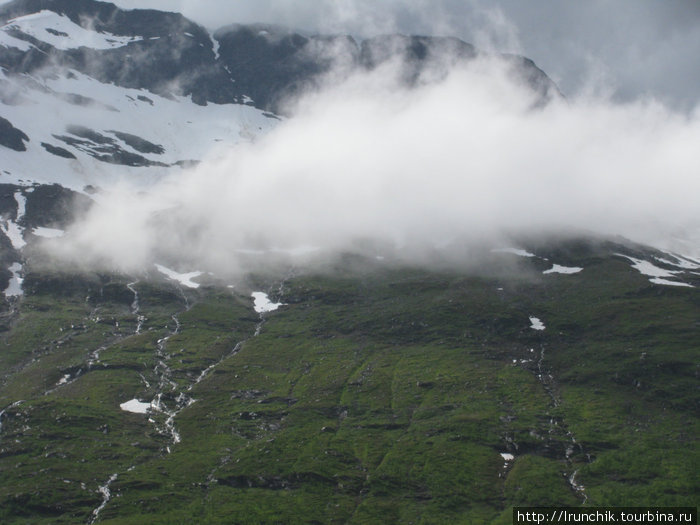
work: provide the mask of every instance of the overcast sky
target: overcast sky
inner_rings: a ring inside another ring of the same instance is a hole
[[[181,12],[202,25],[214,29],[229,23],[269,22],[319,32],[345,32],[360,36],[389,32],[453,35],[487,49],[522,54],[531,58],[554,79],[568,96],[584,91],[609,94],[622,101],[647,95],[658,98],[677,108],[687,110],[697,105],[700,97],[700,0],[528,0],[306,0],[302,2],[289,0],[115,0],[116,4],[128,8],[157,8]]]

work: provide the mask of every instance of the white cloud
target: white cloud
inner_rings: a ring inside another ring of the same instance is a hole
[[[348,248],[359,240],[428,247],[459,237],[471,239],[507,232],[557,232],[584,229],[606,234],[622,234],[641,241],[652,241],[684,228],[699,239],[700,162],[695,151],[700,140],[700,111],[689,117],[678,115],[655,103],[612,104],[605,100],[558,101],[542,109],[533,109],[533,94],[513,81],[499,61],[476,61],[441,80],[410,90],[397,85],[395,72],[390,66],[307,96],[299,104],[298,114],[256,143],[238,147],[156,187],[149,194],[135,197],[129,189],[112,192],[85,222],[75,226],[62,242],[83,260],[105,260],[132,267],[146,264],[156,257],[162,261],[192,258],[200,270],[226,271],[245,264],[242,250],[312,246],[335,250]]]

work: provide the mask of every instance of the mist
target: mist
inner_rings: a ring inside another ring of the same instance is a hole
[[[283,25],[312,32],[350,34],[360,38],[391,33],[455,36],[481,49],[522,54],[532,59],[554,79],[563,91],[570,94],[593,90],[604,92],[622,101],[631,101],[640,96],[654,96],[682,112],[692,108],[699,103],[697,57],[700,52],[700,3],[695,0],[591,0],[584,2],[553,2],[545,0],[415,0],[408,2],[397,0],[314,0],[301,3],[288,0],[239,0],[232,2],[213,0],[202,2],[191,0],[114,0],[124,8],[158,8],[178,11],[212,30],[218,29],[224,21],[240,23],[264,22]]]
[[[487,240],[495,247],[518,235],[580,234],[622,235],[632,240],[662,246],[675,237],[700,240],[700,159],[695,152],[700,141],[700,112],[676,113],[652,99],[621,104],[602,98],[555,99],[543,106],[536,93],[518,81],[503,59],[482,56],[440,77],[426,76],[410,89],[401,80],[401,63],[388,63],[372,72],[357,73],[340,80],[332,76],[319,88],[290,103],[291,116],[258,141],[214,153],[196,168],[164,179],[146,191],[124,185],[103,190],[93,211],[52,248],[54,255],[66,260],[136,271],[164,261],[180,269],[232,273],[254,269],[250,254],[304,253],[306,257],[370,247],[376,256],[393,249],[405,260],[425,262],[442,249],[457,245],[467,250]]]

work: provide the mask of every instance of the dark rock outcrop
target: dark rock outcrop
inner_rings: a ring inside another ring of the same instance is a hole
[[[0,46],[0,62],[10,74],[31,73],[46,67],[61,67],[77,70],[100,81],[130,88],[146,89],[156,94],[189,96],[197,104],[249,103],[259,108],[277,113],[283,112],[285,101],[313,86],[327,73],[336,71],[343,75],[355,70],[372,70],[391,60],[402,60],[401,78],[411,86],[426,72],[444,74],[454,65],[474,58],[480,54],[473,46],[456,38],[394,35],[379,36],[360,42],[347,35],[307,35],[282,27],[258,24],[225,26],[212,35],[180,14],[151,10],[122,10],[111,4],[92,0],[16,0],[0,7],[0,22],[42,10],[51,10],[69,18],[75,23],[93,31],[134,38],[129,44],[108,49],[83,47],[60,50],[17,29],[7,29],[14,37],[29,42],[33,47],[27,51]],[[544,102],[559,92],[553,82],[531,61],[520,56],[502,55],[512,65],[515,74],[533,88]],[[85,104],[90,101],[73,99],[71,103]]]
[[[26,146],[23,142],[31,140],[24,132],[19,129],[14,127],[11,122],[0,116],[0,145],[7,147],[16,151],[26,151]]]

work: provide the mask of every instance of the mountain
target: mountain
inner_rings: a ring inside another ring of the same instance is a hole
[[[399,247],[370,244],[353,251],[323,254],[322,263],[306,267],[291,255],[252,250],[244,253],[254,270],[236,278],[164,259],[128,274],[109,263],[96,268],[67,265],[46,256],[45,244],[61,245],[73,225],[100,204],[104,189],[125,179],[147,193],[153,182],[180,174],[238,144],[253,143],[289,118],[287,100],[323,84],[329,71],[342,77],[399,63],[401,81],[412,87],[484,54],[457,38],[387,35],[360,41],[346,35],[311,35],[271,25],[227,25],[212,33],[176,13],[124,9],[93,0],[17,0],[0,5],[0,287],[4,291],[0,312],[0,521],[13,523],[510,523],[513,505],[697,506],[698,365],[700,260],[613,237],[585,233],[487,239],[465,249],[456,238],[448,248],[461,255],[411,263]],[[548,76],[525,57],[503,55],[513,74],[530,87],[537,108],[562,95]],[[167,220],[167,209],[152,220]]]
[[[178,14],[147,10],[121,10],[111,4],[89,0],[16,0],[0,6],[0,53],[2,97],[0,128],[0,143],[23,155],[5,152],[4,179],[57,183],[80,191],[87,185],[98,187],[121,177],[151,180],[202,159],[215,145],[251,139],[273,127],[287,99],[315,82],[338,62],[350,64],[350,70],[376,68],[399,51],[406,56],[407,80],[415,79],[431,57],[449,48],[455,61],[471,59],[477,54],[473,47],[456,39],[424,37],[386,36],[359,42],[348,36],[307,36],[282,28],[264,26],[228,26],[211,34]],[[517,73],[523,77],[544,100],[559,94],[554,83],[530,61],[521,57],[508,57]],[[50,162],[54,167],[48,176],[43,168]]]
[[[670,280],[648,276],[652,252],[617,241],[558,241],[495,251],[481,272],[421,269],[348,254],[321,271],[292,274],[255,274],[233,286],[207,275],[185,275],[160,266],[138,276],[60,271],[35,264],[24,269],[24,296],[3,314],[0,458],[1,519],[7,523],[124,523],[337,522],[364,523],[425,521],[510,524],[511,505],[693,505],[696,495],[698,290],[670,285]],[[659,268],[690,266],[689,260],[656,261]]]
[[[3,68],[10,73],[32,74],[47,67],[60,67],[75,70],[102,82],[129,88],[146,89],[156,94],[189,96],[197,105],[212,102],[217,104],[238,103],[250,100],[258,108],[273,111],[279,108],[279,102],[303,85],[313,82],[315,77],[328,71],[335,61],[341,60],[357,67],[371,69],[394,57],[397,50],[409,59],[411,69],[419,72],[431,55],[449,47],[458,60],[475,58],[476,52],[473,46],[452,38],[391,35],[358,42],[349,36],[304,35],[284,28],[265,25],[235,25],[222,28],[212,34],[178,14],[147,10],[121,10],[111,4],[89,0],[16,0],[0,7],[0,21],[3,25]],[[510,57],[523,75],[543,96],[553,96],[557,87],[530,61],[521,57]]]

